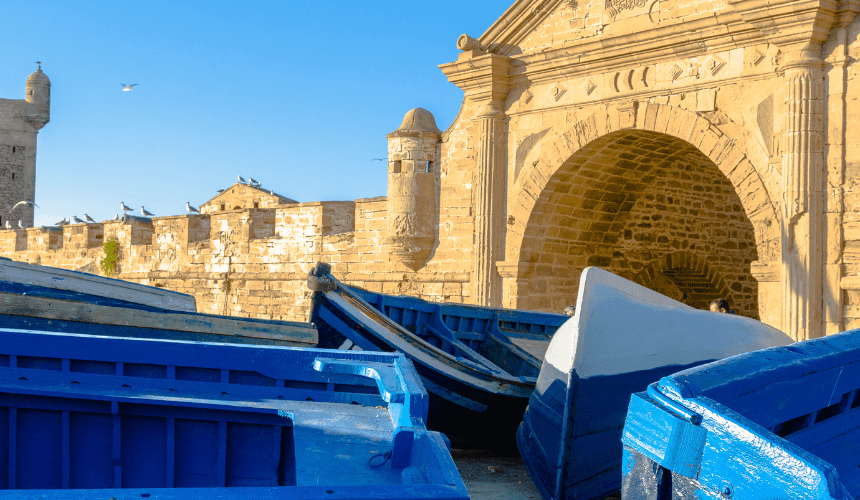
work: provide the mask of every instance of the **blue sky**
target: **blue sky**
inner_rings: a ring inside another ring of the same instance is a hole
[[[456,39],[462,32],[478,37],[509,7],[513,0],[411,2],[407,1],[155,2],[45,2],[32,0],[4,2],[3,29],[0,33],[0,98],[23,99],[25,81],[39,59],[52,82],[51,122],[39,133],[37,164],[36,225],[52,224],[62,218],[87,213],[98,221],[115,217],[121,200],[139,211],[141,204],[158,216],[185,213],[185,201],[198,206],[235,181],[237,174],[257,179],[266,188],[300,201],[343,200],[386,195],[386,164],[372,159],[387,156],[386,134],[397,128],[408,109],[421,106],[431,111],[443,131],[456,116],[463,92],[448,82],[437,66],[457,59]],[[138,85],[133,92],[121,92],[121,83]]]

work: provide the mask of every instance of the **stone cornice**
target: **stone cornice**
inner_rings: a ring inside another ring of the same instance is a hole
[[[445,64],[439,66],[450,82],[456,85],[464,91],[466,97],[476,102],[502,99],[506,96],[509,89],[509,78],[510,58],[494,54],[482,54],[476,50],[470,53],[463,52],[456,62]]]
[[[563,0],[517,0],[496,22],[492,24],[478,40],[489,52],[506,55],[513,49],[544,20],[550,15]]]
[[[755,27],[768,41],[781,47],[797,46],[802,47],[810,44],[819,45],[826,41],[836,18],[837,0],[726,0],[734,11],[741,15],[745,22]]]

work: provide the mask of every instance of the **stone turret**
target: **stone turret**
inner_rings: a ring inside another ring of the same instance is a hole
[[[27,119],[37,131],[50,121],[51,81],[41,70],[41,64],[38,69],[28,77],[26,85]]]
[[[388,135],[388,183],[387,240],[393,257],[414,271],[424,266],[436,240],[437,185],[439,181],[439,164],[436,151],[441,134],[431,113],[423,108],[414,108],[407,113],[400,127]]]

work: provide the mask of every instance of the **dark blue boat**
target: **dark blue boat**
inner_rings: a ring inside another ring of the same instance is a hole
[[[320,263],[309,274],[309,285],[314,292],[311,319],[319,331],[320,347],[334,348],[343,345],[346,340],[363,350],[402,352],[413,362],[431,398],[428,427],[442,431],[454,437],[467,439],[480,446],[514,448],[513,436],[536,380],[545,351],[553,334],[569,317],[565,315],[444,303],[434,303],[411,297],[386,295],[344,285],[331,275],[328,264]]]
[[[648,386],[647,391],[635,394],[630,403],[623,434],[623,496],[625,500],[715,499],[752,500],[776,498],[822,500],[847,500],[860,498],[860,329],[786,346],[766,349],[733,357],[676,373]]]
[[[466,489],[456,469],[443,436],[425,429],[428,398],[410,362],[400,353],[374,353],[118,338],[0,329],[0,487],[3,497],[53,500],[82,499],[314,499],[469,499]]]
[[[738,316],[694,309],[601,269],[592,267],[584,270],[580,282],[575,315],[557,331],[547,351],[537,384],[517,433],[517,441],[524,463],[545,500],[575,499],[580,500],[599,499],[618,491],[621,486],[621,433],[631,394],[645,389],[649,383],[682,369],[765,347],[784,345],[793,342],[787,335],[758,321]]]

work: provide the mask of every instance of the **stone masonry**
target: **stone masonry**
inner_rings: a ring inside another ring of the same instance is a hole
[[[439,66],[450,82],[464,90],[464,101],[453,124],[442,132],[427,109],[409,110],[400,127],[389,133],[388,196],[351,201],[298,203],[275,193],[237,184],[203,205],[200,215],[140,219],[39,229],[0,231],[0,256],[68,268],[95,270],[102,255],[101,242],[115,235],[121,242],[119,277],[195,294],[202,311],[270,318],[306,319],[310,295],[303,281],[316,260],[328,261],[342,281],[389,293],[476,304],[560,311],[575,300],[579,277],[587,265],[601,266],[696,307],[723,295],[738,313],[761,319],[801,340],[860,326],[860,136],[849,133],[860,121],[860,104],[854,70],[860,55],[860,0],[817,2],[802,0],[583,0],[516,0],[481,37],[460,36],[456,61]]]

